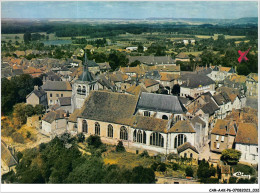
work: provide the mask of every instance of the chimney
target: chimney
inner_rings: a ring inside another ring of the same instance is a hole
[[[34,90],[39,90],[38,85],[35,85],[34,88]]]

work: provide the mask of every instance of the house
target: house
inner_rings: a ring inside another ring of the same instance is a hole
[[[246,162],[252,164],[258,164],[258,132],[257,127],[255,124],[251,123],[238,123],[238,129],[237,134],[235,140],[235,149],[240,151],[241,152],[241,156],[240,161],[242,162]]]
[[[172,74],[167,72],[160,72],[160,79],[159,81],[162,86],[166,89],[168,90],[168,94],[170,94],[171,93],[174,86],[175,85],[177,84],[177,80],[179,77],[180,76],[176,74]]]
[[[219,152],[220,154],[223,150],[232,148],[235,141],[235,139],[237,131],[237,125],[231,121],[218,119],[212,131],[211,132],[211,139],[210,150],[214,152]]]
[[[46,81],[46,82],[43,86],[42,84],[42,89],[47,93],[47,97],[48,105],[53,105],[58,103],[58,99],[61,97],[71,97],[72,95],[72,88],[70,83],[66,81]]]
[[[138,96],[143,92],[148,92],[145,88],[144,86],[139,84],[140,85],[133,84],[135,85],[133,85],[126,90],[125,93],[134,95],[138,95]]]
[[[43,80],[43,84],[45,84],[46,81],[62,81],[61,77],[60,77],[55,73],[52,71],[50,71],[44,74],[43,75],[42,79],[43,78],[42,82]]]
[[[26,103],[35,106],[39,104],[44,105],[42,106],[47,107],[48,104],[47,99],[47,93],[43,90],[38,88],[38,86],[34,86],[34,90],[28,95],[26,97]]]
[[[108,75],[107,76],[108,80],[114,84],[115,86],[115,88],[117,92],[121,92],[122,90],[122,83],[124,83],[127,79],[128,81],[129,77],[128,75],[118,71],[115,72],[106,74]],[[123,88],[124,90],[126,89],[124,88]]]
[[[1,140],[1,164],[2,176],[5,172],[6,173],[12,170],[15,170],[15,168],[18,163],[17,159],[14,155],[14,152],[10,150],[6,144]]]
[[[247,77],[246,81],[246,85],[247,89],[246,94],[248,96],[258,96],[258,74],[256,73],[250,73]]]
[[[112,81],[111,83],[104,74],[100,74],[97,78],[98,90],[109,90],[113,91],[115,90],[115,86]]]
[[[190,60],[189,56],[182,52],[178,54],[175,58],[176,62],[178,61],[185,62],[190,62]]]
[[[106,62],[102,63],[97,63],[99,66],[100,72],[103,72],[101,73],[106,72],[111,70],[110,64],[109,66],[109,62]]]
[[[247,77],[243,75],[232,74],[232,75],[227,76],[223,81],[223,86],[226,87],[232,88],[240,90],[241,93],[244,94],[245,94],[246,86],[246,81]]]
[[[232,174],[231,167],[230,165],[221,165],[221,169],[220,167],[221,171],[221,177],[220,181],[222,182],[226,181],[226,183],[229,183],[229,178],[230,178]]]
[[[28,74],[32,76],[33,77],[38,77],[42,74],[44,73],[39,69],[33,67],[29,67],[23,70],[24,74]]]
[[[203,118],[198,116],[195,116],[195,117],[191,119],[191,124],[192,124],[194,128],[196,133],[195,135],[195,139],[196,147],[197,147],[200,152],[204,146],[208,144],[209,138],[209,132],[208,125],[206,120],[203,120]]]
[[[66,112],[63,110],[58,110],[56,111],[51,111],[44,115],[44,116],[42,119],[42,129],[45,133],[50,134],[55,134],[53,135],[60,134],[61,134],[65,132],[67,127],[67,119],[66,121],[65,116]]]
[[[180,69],[180,65],[158,65],[154,67],[154,70],[156,70],[160,72],[167,72],[169,74],[174,74],[179,75],[181,74]]]
[[[120,93],[101,91],[92,91],[82,107],[80,115],[77,116],[77,123],[78,133],[82,132],[87,136],[95,134],[100,136],[102,141],[108,143],[115,144],[120,140],[122,141],[125,147],[137,150],[145,150],[157,153],[168,153],[173,152],[177,153],[177,148],[185,142],[190,142],[193,146],[195,137],[195,131],[194,129],[188,120],[181,120],[181,114],[183,114],[184,109],[179,102],[177,97],[166,95],[165,96],[170,98],[167,100],[161,99],[160,103],[151,103],[151,101],[145,102],[146,100],[143,93],[139,96]],[[145,113],[145,116],[139,113],[135,114],[136,108],[149,109],[151,112],[156,110],[156,105],[158,105],[160,112],[164,111],[173,114],[172,118],[179,120],[172,125],[172,120],[167,120],[159,114],[148,117]],[[147,94],[155,96],[150,98],[158,101],[156,94]]]
[[[96,74],[98,74],[100,71],[99,65],[94,61],[92,60],[88,60],[88,69],[91,73]]]
[[[67,113],[72,113],[71,102],[71,97],[62,97],[58,98],[58,103],[56,103],[60,106],[59,107],[58,109],[63,110]]]
[[[179,79],[182,83],[181,85],[180,83],[180,96],[185,97],[190,97],[195,98],[202,94],[211,91],[209,92],[214,92],[215,90],[215,82],[211,79],[205,75],[195,74],[184,74],[186,75],[182,75]]]
[[[144,78],[146,79],[141,79],[140,82],[140,84],[142,84],[148,92],[155,92],[159,90],[159,82],[155,80],[151,79],[148,79]]]
[[[220,92],[222,93],[215,94],[213,97],[215,101],[220,109],[219,109],[217,117],[219,118],[217,119],[224,119],[227,115],[231,113],[232,109],[233,105],[232,107],[232,102],[228,95],[227,96],[226,92]]]
[[[187,158],[191,158],[197,160],[198,160],[198,157],[199,153],[196,148],[189,143],[190,142],[185,142],[185,143],[178,147],[177,150],[178,153],[180,157]]]
[[[127,56],[129,60],[129,64],[130,64],[136,61],[140,61],[140,63],[146,65],[150,66],[157,65],[155,66],[160,65],[175,65],[175,61],[170,57],[172,56],[156,56],[151,55],[147,56]]]
[[[213,68],[211,73],[207,75],[211,78],[211,79],[217,82],[223,81],[224,79],[233,74],[236,74],[236,72],[234,68],[232,67],[226,67],[218,66],[214,66],[214,68]]]

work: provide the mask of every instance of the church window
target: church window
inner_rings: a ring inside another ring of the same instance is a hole
[[[120,129],[120,139],[124,140],[128,140],[128,134],[127,130],[125,126],[122,126]]]
[[[50,93],[50,97],[52,97],[52,93]]]
[[[110,123],[108,126],[108,131],[107,136],[113,138],[113,127]]]
[[[100,135],[100,125],[97,121],[95,124],[95,135]]]
[[[56,94],[56,97],[59,97],[59,94]]]
[[[143,131],[143,143],[146,144],[146,133],[147,132]]]
[[[180,120],[181,120],[181,116],[179,115],[178,114],[175,118],[176,122]]]
[[[162,118],[162,119],[167,120],[168,120],[168,116],[167,115],[163,115]]]
[[[187,156],[187,153],[184,153],[184,158],[188,157]]]
[[[82,89],[82,94],[85,94],[86,92],[86,87],[84,85]]]
[[[80,94],[81,94],[81,87],[82,86],[78,85],[77,93]]]
[[[86,120],[83,120],[82,123],[82,132],[87,133],[88,133],[88,126]]]
[[[133,137],[133,141],[136,142],[136,130],[134,130]]]
[[[61,97],[63,97],[63,94],[61,94]]]
[[[176,136],[175,139],[174,144],[174,148],[176,148],[183,144],[187,141],[187,139],[186,135],[182,134],[180,134]]]
[[[154,146],[164,147],[164,140],[163,136],[159,133],[157,132],[155,132],[151,134],[150,137],[150,145],[156,145]]]
[[[190,158],[193,158],[193,154],[191,152],[190,154]]]

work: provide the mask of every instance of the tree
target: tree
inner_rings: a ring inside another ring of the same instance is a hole
[[[236,165],[238,162],[241,156],[241,152],[237,150],[233,149],[226,149],[222,151],[221,154],[221,160],[225,162],[230,165]]]
[[[205,160],[204,158],[199,165],[197,172],[197,175],[200,180],[201,178],[201,181],[205,181],[208,178],[215,175],[216,170],[215,169],[212,165],[210,168],[208,161],[207,163]]]
[[[34,115],[34,108],[31,104],[27,104],[29,105],[26,105],[24,111],[27,117],[32,117],[30,116]]]
[[[80,143],[84,142],[85,139],[85,135],[83,133],[79,133],[78,135],[77,133],[77,138],[78,142],[82,142]]]
[[[130,67],[135,67],[141,64],[142,63],[138,60],[136,60],[130,64]]]
[[[101,136],[94,135],[90,135],[87,139],[86,141],[89,147],[90,146],[91,146],[95,148],[99,148],[102,144],[100,137]]]
[[[141,53],[144,51],[144,47],[142,45],[138,45],[137,51]]]
[[[125,152],[125,147],[123,146],[123,142],[122,141],[118,141],[118,143],[116,147],[116,152]]]
[[[41,115],[44,113],[44,106],[40,104],[37,104],[34,108],[34,114]]]
[[[25,124],[27,119],[25,109],[26,104],[22,103],[19,103],[15,105],[14,108],[13,116],[18,120],[20,127],[23,124]]]
[[[131,179],[130,183],[138,184],[142,183],[149,184],[147,183],[151,184],[149,183],[155,183],[156,180],[155,177],[154,171],[150,168],[145,168],[142,166],[138,166],[134,168],[133,167],[132,176],[131,174]]]
[[[24,40],[25,44],[28,44],[31,40],[31,33],[27,32],[24,34]]]
[[[193,171],[192,167],[188,166],[188,168],[187,166],[185,170],[186,176],[193,177]]]

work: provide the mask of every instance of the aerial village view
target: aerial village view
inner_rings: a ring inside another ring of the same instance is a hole
[[[1,184],[177,184],[229,184],[258,184],[258,2],[227,2],[97,2],[85,1],[65,2],[60,1],[30,2],[14,2],[2,1],[1,6],[1,160]]]

